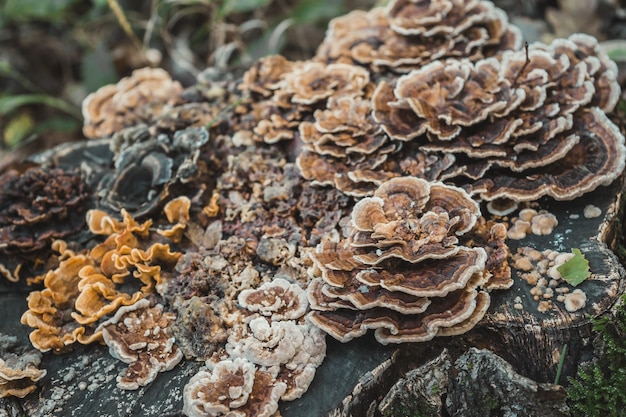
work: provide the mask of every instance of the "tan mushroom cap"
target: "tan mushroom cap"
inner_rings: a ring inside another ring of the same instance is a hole
[[[378,307],[385,307],[399,312],[403,314],[417,314],[423,312],[432,301],[428,298],[397,291],[390,291],[380,286],[372,287],[366,285],[354,279],[350,284],[342,287],[337,287],[325,284],[323,279],[317,278],[309,283],[308,292],[309,299],[313,309],[320,310],[333,310],[339,308],[343,308],[357,310],[366,310]]]
[[[280,370],[276,380],[286,383],[287,387],[285,393],[281,396],[281,400],[286,401],[291,401],[301,397],[307,391],[315,376],[317,367],[320,365],[325,355],[326,349],[325,334],[315,326],[317,337],[307,337],[299,354],[289,363]],[[315,327],[311,323],[310,327]]]
[[[594,91],[593,97],[591,105],[598,107],[606,113],[610,113],[615,107],[619,100],[620,90],[617,80],[618,73],[617,64],[613,61],[602,51],[596,38],[586,34],[579,33],[571,35],[568,39],[556,39],[551,46],[558,53],[562,53],[568,56],[572,64],[582,62],[585,64],[587,71],[593,77]]]
[[[291,102],[299,104],[309,105],[328,98],[334,94],[340,95],[345,94],[362,94],[365,87],[369,82],[369,72],[362,68],[345,64],[330,64],[326,65],[318,62],[306,62],[303,66],[288,74],[285,78],[284,85],[284,89],[287,94],[291,95]]]
[[[23,398],[30,393],[36,390],[36,383],[44,377],[48,372],[44,369],[39,369],[41,358],[41,354],[35,350],[19,354],[13,353],[4,353],[0,359],[0,398],[5,398],[11,396]]]
[[[246,323],[236,326],[228,339],[225,349],[231,358],[241,357],[261,367],[286,366],[294,368],[298,365],[305,365],[310,364],[318,367],[325,354],[325,343],[320,340],[321,336],[320,330],[305,322],[301,323],[291,320],[284,320],[272,321],[265,317],[253,316]],[[300,355],[300,350],[306,347],[314,348],[306,358]],[[306,359],[305,363],[300,364],[296,363],[300,359]],[[316,339],[310,347],[310,338]]]
[[[424,180],[412,177],[399,177],[388,180],[376,190],[373,197],[361,199],[354,207],[351,218],[356,230],[350,243],[355,249],[354,259],[366,265],[376,265],[388,259],[398,258],[413,263],[432,258],[440,259],[452,256],[458,252],[457,235],[462,235],[473,227],[480,212],[477,203],[462,189],[437,183],[431,185]]]
[[[271,55],[260,59],[247,71],[243,74],[243,82],[237,87],[243,91],[249,91],[257,93],[267,97],[271,96],[273,91],[279,89],[285,75],[294,69],[295,66],[300,65],[290,61],[280,55]]]
[[[183,89],[180,83],[172,80],[170,76],[165,70],[158,68],[145,68],[136,70],[128,77],[124,78],[114,85],[107,85],[92,93],[83,101],[82,110],[84,121],[83,132],[87,138],[92,138],[108,136],[125,127],[137,124],[145,118],[157,119],[167,105],[173,104]]]
[[[440,327],[437,332],[437,336],[454,336],[466,333],[475,327],[482,319],[486,313],[490,305],[490,297],[488,293],[483,291],[479,291],[476,296],[476,305],[473,312],[470,317],[452,326],[446,327]]]
[[[372,115],[375,121],[381,124],[382,128],[388,135],[397,140],[404,141],[409,141],[425,133],[427,128],[425,124],[418,125],[415,121],[415,113],[406,102],[396,102],[396,98],[394,94],[394,86],[385,81],[381,81],[377,86],[372,97]]]
[[[444,153],[457,154],[456,167],[440,173],[442,179],[466,181],[463,176],[475,181],[469,188],[484,199],[508,198],[515,201],[533,200],[547,194],[557,199],[569,199],[594,189],[601,183],[609,183],[623,171],[623,138],[616,127],[605,115],[602,109],[614,106],[614,94],[620,88],[614,80],[614,67],[597,46],[597,41],[587,36],[574,36],[548,45],[535,43],[525,51],[505,51],[497,58],[489,58],[473,62],[466,59],[452,59],[432,62],[399,78],[393,87],[381,82],[372,98],[373,116],[394,141],[418,141],[420,150],[437,157]]]
[[[489,302],[489,294],[477,291],[475,287],[485,279],[478,273],[471,281],[465,289],[454,291],[447,296],[436,300],[423,313],[414,315],[404,315],[392,310],[384,308],[376,308],[355,314],[349,310],[336,310],[331,312],[313,311],[308,316],[313,323],[341,342],[346,342],[364,334],[370,329],[375,329],[375,337],[381,344],[428,341],[435,337],[441,328],[457,326],[462,327],[464,322],[473,322],[472,315],[482,316],[481,309],[484,315],[484,304]],[[481,310],[475,310],[478,305]]]
[[[102,333],[104,341],[107,345],[112,356],[130,365],[125,372],[117,377],[117,386],[122,389],[135,390],[142,386],[150,384],[157,376],[159,372],[170,370],[182,360],[184,354],[174,343],[174,339],[169,333],[169,328],[175,319],[175,314],[164,312],[162,304],[157,304],[152,308],[148,299],[142,299],[132,305],[119,308],[114,316],[100,324],[98,328]]]
[[[61,253],[63,258],[56,269],[48,271],[43,278],[45,288],[40,291],[32,291],[27,298],[29,309],[21,316],[21,323],[35,329],[29,335],[30,340],[34,347],[43,352],[51,350],[58,352],[66,351],[71,344],[77,341],[86,344],[101,339],[101,334],[89,329],[70,319],[76,299],[80,293],[78,286],[80,279],[78,272],[84,267],[92,264],[92,260],[87,256],[73,253],[67,249]]]
[[[273,320],[294,320],[303,316],[307,310],[308,304],[306,293],[299,284],[290,282],[283,278],[276,278],[270,282],[266,282],[256,289],[244,289],[238,296],[238,301],[241,306],[252,312],[256,312]]]
[[[431,183],[415,177],[397,177],[386,181],[377,188],[373,196],[360,199],[353,208],[348,237],[337,243],[323,241],[310,256],[314,266],[309,272],[313,278],[306,290],[312,310],[308,316],[313,323],[342,342],[364,334],[369,329],[375,329],[376,338],[382,343],[429,340],[437,335],[438,328],[457,326],[450,334],[468,329],[481,319],[489,299],[488,294],[477,296],[479,286],[487,286],[491,272],[486,272],[487,252],[481,247],[467,247],[459,244],[459,238],[471,233],[480,215],[478,204],[462,189],[440,183]],[[495,252],[501,249],[506,230],[495,227],[493,233]],[[494,288],[502,283],[494,283]]]
[[[383,40],[390,36],[392,32],[384,9],[379,7],[368,12],[360,10],[353,11],[343,16],[335,18],[330,21],[325,39],[318,48],[316,58],[336,62],[353,63],[351,62],[371,63],[375,57],[375,47],[367,43],[366,39],[376,39]]]
[[[421,260],[418,271],[413,264],[403,264],[392,268],[381,262],[376,265],[382,268],[378,270],[365,269],[357,274],[356,279],[365,285],[375,287],[379,286],[390,291],[398,291],[420,297],[441,297],[452,291],[465,287],[470,279],[474,274],[483,270],[487,259],[487,255],[483,248],[466,248],[462,247],[456,250],[456,254],[443,256],[445,263],[436,258]]]
[[[230,415],[234,417],[243,417],[253,415],[260,417],[270,417],[277,411],[279,399],[287,389],[287,383],[275,381],[276,374],[269,371],[260,370],[253,364],[242,358],[237,358],[233,360],[224,360],[217,363],[212,369],[200,371],[192,377],[185,387],[183,393],[184,405],[183,410],[184,414],[190,417],[204,417],[208,415]]]
[[[390,2],[386,8],[375,8],[368,12],[356,11],[331,20],[325,39],[318,49],[316,59],[328,62],[356,63],[370,65],[374,73],[384,73],[388,71],[405,72],[445,57],[461,56],[470,57],[474,60],[487,56],[493,56],[504,50],[521,48],[522,39],[521,32],[515,27],[509,24],[505,13],[493,6],[490,2],[480,1],[450,1],[446,0],[434,2],[398,0]]]
[[[67,248],[64,242],[53,244],[53,249],[59,251],[59,267],[49,271],[41,279],[46,287],[41,291],[30,292],[28,300],[29,308],[22,316],[22,322],[36,329],[30,335],[32,344],[43,352],[53,349],[57,352],[65,351],[75,342],[86,344],[102,339],[102,332],[95,329],[95,323],[106,316],[112,314],[121,307],[133,304],[141,299],[162,281],[161,270],[173,268],[182,253],[172,251],[167,243],[145,243],[149,233],[150,220],[140,225],[124,210],[122,222],[101,211],[93,210],[87,214],[87,222],[93,232],[109,235],[104,241],[85,253],[77,254]],[[143,285],[137,292],[126,293],[121,286],[133,279],[139,280]]]
[[[624,144],[624,137],[619,130],[599,108],[591,108],[579,112],[574,121],[574,129],[580,137],[580,142],[561,159],[539,170],[531,170],[517,175],[502,170],[491,178],[477,182],[475,187],[482,187],[483,183],[487,185],[486,190],[479,193],[481,197],[487,200],[506,198],[518,201],[533,201],[546,194],[558,200],[571,200],[595,189],[601,185],[607,185],[619,176],[624,170],[626,154],[626,148]]]
[[[163,210],[169,223],[174,224],[168,228],[161,228],[157,229],[157,233],[177,243],[181,241],[183,234],[186,229],[190,219],[191,200],[187,196],[182,196],[171,200],[166,204]]]

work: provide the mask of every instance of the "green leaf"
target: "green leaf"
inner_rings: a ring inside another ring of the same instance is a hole
[[[241,13],[253,11],[268,5],[271,0],[225,0],[222,5],[218,11],[217,15],[219,20],[221,20],[233,13]]]
[[[84,84],[87,91],[95,91],[99,88],[107,84],[113,84],[117,82],[119,78],[114,66],[112,57],[104,42],[100,42],[92,51],[85,52],[81,60],[81,73]]]
[[[590,273],[588,260],[585,258],[580,249],[574,248],[571,252],[575,254],[573,258],[556,268],[566,282],[573,286],[577,286],[589,277],[591,273]]]
[[[617,48],[613,50],[608,52],[608,57],[615,61],[626,61],[626,46],[623,48]]]
[[[5,4],[0,7],[0,11],[7,20],[20,21],[42,20],[53,23],[61,23],[65,16],[65,14],[76,0],[6,0]]]
[[[22,95],[12,95],[0,97],[0,115],[5,115],[23,106],[33,104],[41,104],[56,108],[81,120],[81,113],[79,109],[63,100],[44,94],[24,94]]]
[[[338,1],[328,0],[305,0],[297,2],[292,14],[292,16],[298,24],[314,23],[327,20],[328,20],[341,14],[344,10],[343,3]]]
[[[26,113],[21,113],[10,119],[5,128],[3,134],[3,140],[6,147],[11,148],[16,146],[32,132],[35,125],[35,123],[32,117]]]

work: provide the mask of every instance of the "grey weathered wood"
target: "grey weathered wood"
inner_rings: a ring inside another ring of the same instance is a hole
[[[622,197],[622,181],[620,180],[608,187],[602,187],[591,193],[573,201],[560,202],[544,198],[539,205],[557,215],[560,224],[552,234],[545,236],[533,236],[520,241],[508,241],[513,252],[518,246],[531,246],[539,250],[550,249],[568,253],[573,248],[580,248],[590,264],[591,277],[577,287],[583,290],[588,296],[586,307],[571,314],[558,303],[559,309],[543,313],[537,311],[537,304],[529,293],[530,286],[519,278],[519,271],[513,271],[517,278],[511,290],[492,293],[492,306],[480,326],[484,341],[490,344],[493,350],[512,363],[521,374],[545,382],[554,380],[559,360],[559,353],[567,343],[567,353],[564,361],[563,376],[573,375],[581,361],[590,358],[592,351],[590,318],[605,313],[624,291],[624,269],[620,261],[613,251],[618,224],[616,218]],[[602,217],[587,219],[581,214],[588,203],[602,208]],[[513,299],[518,296],[522,299],[523,310],[515,310]],[[569,218],[571,214],[580,214],[578,219]]]

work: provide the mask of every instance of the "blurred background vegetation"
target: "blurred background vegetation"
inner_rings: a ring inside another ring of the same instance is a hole
[[[57,143],[80,138],[81,115],[80,103],[88,93],[108,83],[114,83],[134,69],[146,66],[163,67],[185,85],[194,83],[196,75],[208,67],[240,73],[259,57],[273,53],[282,53],[293,59],[310,57],[322,39],[329,19],[357,8],[370,9],[376,0],[117,0],[0,0],[0,172],[16,158],[20,158],[36,149],[47,148]],[[24,152],[8,152],[19,146]]]
[[[31,153],[64,141],[81,139],[80,127],[82,122],[80,103],[87,94],[108,83],[114,83],[134,69],[146,66],[163,67],[185,85],[193,84],[197,74],[208,67],[239,74],[258,58],[271,53],[281,53],[291,59],[305,59],[311,56],[322,39],[330,19],[354,9],[365,9],[385,4],[387,0],[0,0],[0,171]],[[564,31],[585,31],[601,38],[626,37],[626,17],[625,0],[495,0],[496,5],[506,10],[532,41],[552,35],[567,36]]]

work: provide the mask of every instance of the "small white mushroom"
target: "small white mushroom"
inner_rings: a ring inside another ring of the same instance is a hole
[[[565,295],[564,303],[565,307],[568,312],[574,312],[579,310],[586,306],[586,295],[581,289],[577,289],[570,293]]]

